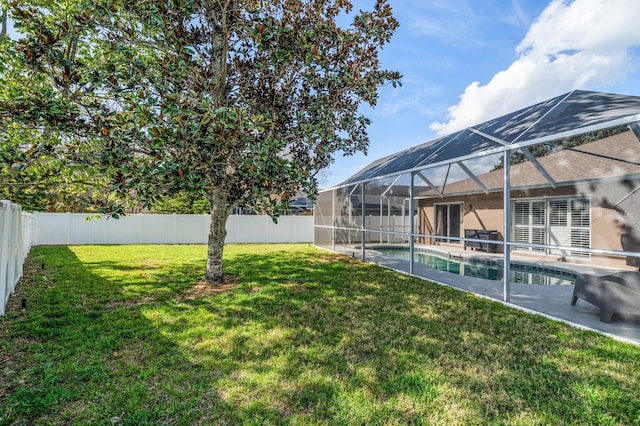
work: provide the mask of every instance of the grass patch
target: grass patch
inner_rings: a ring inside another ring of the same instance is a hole
[[[518,311],[464,293],[302,245],[228,245],[225,251],[225,271],[234,279],[220,292],[198,286],[205,266],[205,246],[87,246],[34,248],[28,258],[25,276],[0,323],[0,424],[558,424],[640,424],[640,348]],[[21,298],[27,299],[27,310],[20,310]]]

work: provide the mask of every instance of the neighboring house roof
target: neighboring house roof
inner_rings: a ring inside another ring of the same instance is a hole
[[[556,139],[629,122],[640,120],[640,97],[584,91],[575,91],[528,107],[452,134],[405,150],[375,161],[338,186],[352,185],[361,182],[455,162],[476,157],[478,153],[499,152],[506,150],[506,147],[518,147]]]
[[[305,197],[297,197],[294,201],[290,203],[290,207],[294,209],[301,210],[308,210],[313,208],[313,202],[307,198]]]
[[[640,177],[640,142],[633,132],[628,131],[616,135],[547,155],[537,159],[540,164],[551,176],[559,186],[580,182],[616,178],[624,176],[635,176]],[[511,189],[539,187],[549,187],[549,183],[530,161],[510,166]],[[482,192],[482,189],[470,178],[446,185],[442,193],[446,196],[461,194]],[[479,175],[478,179],[484,184],[489,191],[503,191],[503,170],[499,169],[485,174]],[[431,189],[421,192],[417,196],[436,196]]]

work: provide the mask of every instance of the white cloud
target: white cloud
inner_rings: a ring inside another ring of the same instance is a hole
[[[522,7],[522,6],[518,0],[512,0],[511,2],[513,10],[514,10],[514,15],[518,22],[526,27],[529,27],[531,23],[526,13]]]
[[[420,104],[420,99],[416,96],[409,96],[411,97],[402,98],[391,101],[387,101],[380,103],[377,107],[375,111],[379,114],[384,117],[390,117],[394,116],[401,110],[408,108],[414,107]]]
[[[417,113],[429,119],[435,119],[437,115],[436,111],[430,107],[430,103],[425,101],[425,99],[432,99],[440,93],[441,87],[421,81],[409,78],[404,78],[403,84],[411,87],[412,91],[407,91],[400,89],[387,89],[384,96],[381,96],[380,101],[377,106],[373,109],[372,113],[386,118],[395,116],[401,111],[410,111],[411,115]]]
[[[404,0],[399,8],[403,12],[403,16],[409,23],[410,27],[415,34],[432,38],[442,43],[458,48],[462,46],[484,46],[488,43],[483,38],[483,26],[489,23],[496,25],[494,17],[498,17],[500,24],[513,25],[513,15],[505,12],[493,5],[493,0],[486,1],[472,0],[431,0],[427,2],[420,0],[409,1]]]
[[[454,9],[453,6],[449,1],[428,3],[420,6],[420,12],[416,12],[415,8],[408,8],[407,13],[410,13],[410,24],[413,31],[422,36],[432,37],[448,44],[454,45],[475,40],[473,24],[477,18],[469,8],[466,2],[457,2]]]
[[[485,85],[475,82],[469,85],[461,96],[459,103],[449,108],[447,122],[436,122],[429,127],[440,134],[447,134],[575,89],[604,88],[622,80],[637,69],[631,49],[640,46],[640,0],[613,0],[609,1],[595,0],[553,0],[535,21],[516,50],[518,57],[507,69],[499,72]]]

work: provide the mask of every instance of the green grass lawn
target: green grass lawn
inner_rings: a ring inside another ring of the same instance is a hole
[[[25,268],[26,274],[0,324],[0,424],[448,424],[640,424],[640,348],[505,307],[500,304],[371,265],[301,245],[229,245],[225,251],[225,271],[236,283],[217,290],[197,285],[204,272],[206,250],[205,246],[90,246],[33,248]],[[26,298],[27,310],[19,309],[22,298]]]

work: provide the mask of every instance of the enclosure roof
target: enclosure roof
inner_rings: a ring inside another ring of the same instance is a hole
[[[560,185],[574,184],[578,182],[596,181],[624,177],[637,179],[640,175],[640,144],[638,138],[631,132],[626,132],[582,145],[565,149],[537,159],[541,165],[553,178]],[[511,189],[519,189],[549,186],[546,181],[531,162],[524,162],[511,166]],[[449,184],[442,191],[443,197],[483,192],[471,178]],[[477,176],[489,192],[499,192],[503,190],[503,170],[499,169]],[[427,189],[417,195],[423,197],[437,197],[433,190]],[[581,165],[578,167],[571,167],[571,165]]]
[[[375,161],[339,185],[343,186],[417,170],[437,165],[450,163],[466,159],[562,138],[611,126],[640,120],[640,97],[624,95],[577,90],[519,110],[449,135],[407,149]]]

